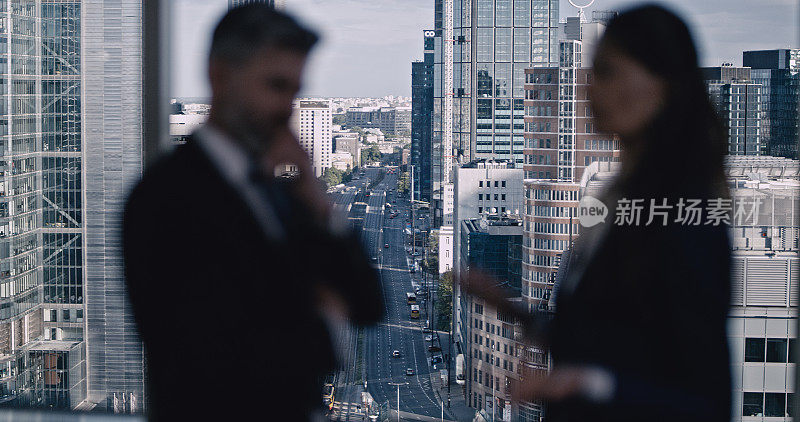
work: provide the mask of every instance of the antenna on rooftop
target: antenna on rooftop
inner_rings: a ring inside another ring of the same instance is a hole
[[[589,2],[584,5],[580,5],[575,3],[577,2],[573,0],[568,0],[571,5],[579,9],[578,16],[581,22],[583,22],[585,18],[583,10],[589,7],[593,4],[595,0],[589,0],[587,1]],[[577,0],[580,1],[585,2],[588,0]]]

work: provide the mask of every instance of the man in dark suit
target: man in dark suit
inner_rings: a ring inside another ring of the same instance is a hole
[[[153,420],[242,420],[256,416],[269,420],[312,420],[321,416],[321,378],[335,368],[335,358],[323,313],[335,308],[357,324],[374,324],[383,317],[384,307],[377,278],[355,234],[332,214],[330,203],[313,174],[309,160],[287,125],[308,53],[318,37],[287,15],[260,4],[234,8],[221,20],[213,35],[209,63],[212,105],[208,123],[181,146],[150,168],[128,199],[124,220],[124,253],[129,294],[146,351],[148,375],[148,413]],[[296,167],[300,175],[291,179],[273,177],[286,163]]]

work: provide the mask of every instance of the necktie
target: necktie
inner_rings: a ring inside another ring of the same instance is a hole
[[[286,182],[277,178],[268,176],[255,166],[252,166],[249,175],[250,181],[256,188],[265,203],[271,208],[278,219],[280,224],[284,229],[288,229],[292,220],[291,216],[292,208],[289,194],[287,190]]]

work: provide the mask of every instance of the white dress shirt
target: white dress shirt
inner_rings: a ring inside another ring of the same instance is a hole
[[[206,124],[192,134],[199,145],[227,181],[245,201],[255,216],[268,238],[275,240],[285,239],[286,234],[285,229],[280,222],[272,205],[260,195],[258,189],[249,178],[249,173],[253,162],[245,150],[226,134],[211,124]]]

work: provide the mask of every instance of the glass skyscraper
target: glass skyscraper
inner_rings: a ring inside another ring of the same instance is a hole
[[[524,143],[524,68],[534,66],[548,66],[557,61],[559,0],[437,0],[435,4],[436,54],[434,68],[433,193],[435,208],[434,223],[441,225],[452,204],[445,204],[445,186],[452,182],[452,167],[457,163],[465,163],[477,158],[500,159],[522,164]]]
[[[433,96],[433,68],[435,31],[425,30],[424,35],[424,44],[423,61],[412,62],[412,100],[411,163],[414,167],[414,186],[413,199],[431,202],[431,165],[432,155],[431,151]]]
[[[798,159],[797,141],[800,134],[798,116],[800,109],[800,49],[777,49],[775,50],[747,51],[743,52],[743,65],[751,68],[750,75],[753,82],[761,86],[761,96],[762,118],[761,131],[767,154],[794,159]]]
[[[136,0],[13,0],[0,3],[0,122],[0,214],[0,404],[17,406],[133,412],[143,410],[143,358],[142,349],[124,292],[120,245],[121,209],[128,187],[141,175],[142,151],[142,5]]]
[[[762,131],[763,127],[762,120],[764,116],[762,101],[762,94],[763,86],[751,79],[751,69],[747,67],[736,67],[730,64],[723,64],[723,66],[703,68],[703,73],[711,100],[715,106],[728,134],[728,148],[727,153],[731,155],[763,155],[766,151]]]

